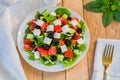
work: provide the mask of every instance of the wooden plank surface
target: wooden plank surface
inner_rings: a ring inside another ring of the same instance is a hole
[[[66,80],[79,80],[77,79],[82,80],[88,80],[88,68],[87,63],[88,65],[87,60],[87,56],[85,56],[85,58],[78,64],[74,67],[66,71]],[[63,6],[73,10],[79,14],[83,17],[83,1],[81,0],[73,0],[75,1],[67,0],[63,0]],[[85,75],[87,76],[84,76]]]
[[[103,27],[102,22],[102,14],[98,13],[97,14],[95,13],[90,12],[85,10],[84,8],[83,10],[83,5],[93,0],[62,0],[59,5],[62,6],[66,7],[75,11],[83,17],[87,23],[89,28],[91,37],[91,41],[89,49],[86,56],[85,56],[83,60],[74,67],[66,71],[65,71],[54,73],[43,72],[35,69],[25,62],[23,58],[21,56],[21,61],[26,75],[28,79],[29,80],[91,80],[93,67],[94,58],[94,54],[96,42],[96,40],[99,38],[116,39],[120,39],[120,23],[119,23],[115,21],[114,21],[106,28]]]

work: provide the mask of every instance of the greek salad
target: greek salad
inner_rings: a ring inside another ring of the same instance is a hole
[[[42,12],[38,11],[36,13],[34,19],[28,22],[27,23],[26,29],[24,35],[24,49],[28,54],[28,59],[33,60],[33,61],[37,60],[42,64],[46,66],[52,66],[57,64],[61,64],[65,67],[71,66],[74,62],[80,58],[81,52],[85,51],[86,49],[86,44],[84,40],[84,36],[86,31],[86,26],[85,26],[83,21],[76,17],[72,16],[71,17],[71,13],[68,9],[64,8],[58,8],[54,11],[51,11],[47,10],[47,9]]]

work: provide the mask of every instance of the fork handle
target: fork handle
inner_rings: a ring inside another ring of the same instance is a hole
[[[104,79],[102,80],[107,80],[107,75],[105,71],[104,75]]]

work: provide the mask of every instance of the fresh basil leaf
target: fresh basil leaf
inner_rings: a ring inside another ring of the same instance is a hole
[[[120,7],[120,1],[119,1],[117,6]]]
[[[104,14],[103,12],[102,21],[104,26],[106,27],[110,24],[113,19],[114,15],[113,12],[105,12]]]
[[[109,4],[107,3],[111,0],[95,0],[101,2],[105,4]]]
[[[116,10],[114,13],[115,16],[114,17],[115,20],[119,22],[120,22],[120,10]]]
[[[106,10],[106,8],[104,4],[98,1],[94,1],[90,2],[84,6],[84,8],[90,11],[98,13],[99,12],[105,12]]]
[[[116,11],[114,10],[118,9],[118,6],[114,5],[112,5],[111,8],[112,11]]]

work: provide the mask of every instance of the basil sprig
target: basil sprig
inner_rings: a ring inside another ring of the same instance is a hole
[[[106,27],[111,23],[113,19],[119,22],[120,22],[120,0],[94,0],[96,1],[92,1],[88,3],[84,6],[84,8],[92,12],[99,13],[103,13],[102,20],[104,27]]]

